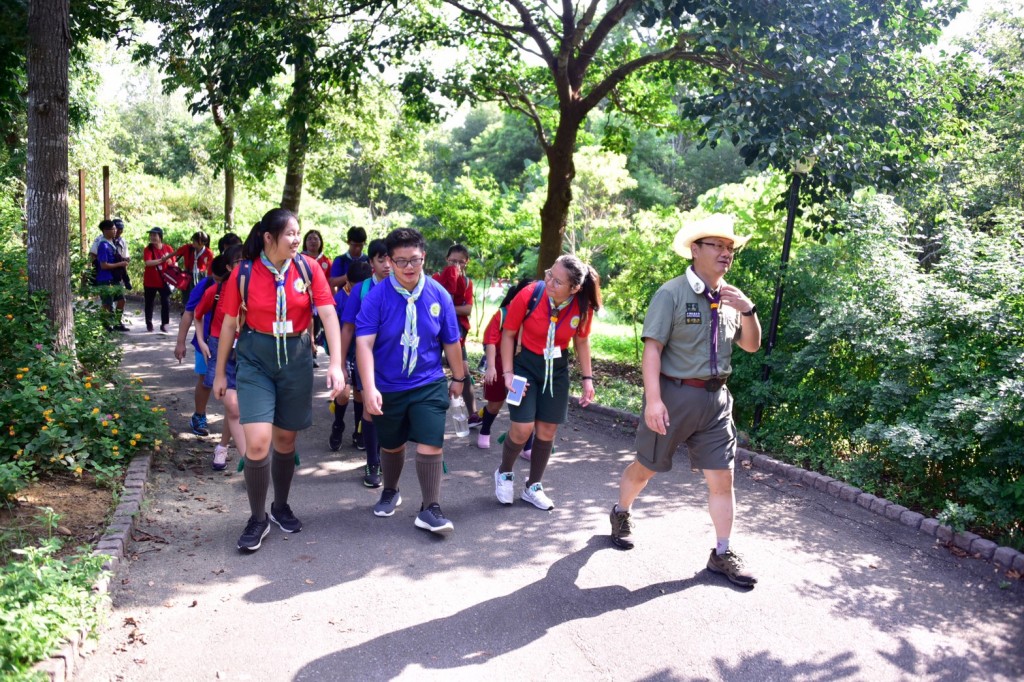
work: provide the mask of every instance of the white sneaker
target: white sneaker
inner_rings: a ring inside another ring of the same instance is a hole
[[[543,490],[542,484],[539,482],[524,488],[520,498],[543,510],[551,510],[555,507],[552,501]]]
[[[228,447],[217,444],[215,447],[212,465],[213,470],[220,471],[224,470],[226,466],[228,451]]]
[[[478,448],[483,449],[490,449],[490,434],[478,434],[477,444]]]
[[[515,476],[514,472],[503,473],[496,469],[494,476],[495,482],[495,494],[498,501],[504,505],[509,505],[513,504],[514,498],[514,480]]]
[[[519,457],[527,461],[531,460],[532,453],[532,449],[530,450],[525,450],[521,451]]]

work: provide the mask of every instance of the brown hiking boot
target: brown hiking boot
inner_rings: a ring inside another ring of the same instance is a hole
[[[612,526],[611,539],[613,544],[623,550],[629,550],[634,547],[634,543],[632,539],[632,533],[633,525],[630,512],[626,511],[617,511],[614,504],[610,514],[611,528]]]
[[[731,583],[745,587],[752,587],[757,583],[757,579],[744,567],[742,559],[736,554],[730,550],[721,555],[716,554],[716,549],[712,549],[707,565],[708,570],[725,575]]]

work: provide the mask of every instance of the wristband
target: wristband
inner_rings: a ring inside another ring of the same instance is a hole
[[[456,378],[452,377],[451,381],[454,382],[462,383],[466,381],[466,377],[465,376],[461,378]]]
[[[754,305],[746,312],[742,312],[741,315],[749,317],[755,315],[757,312],[757,307],[758,306]]]
[[[581,377],[581,380],[586,381],[584,380],[589,380],[593,381],[593,376],[585,376]]]

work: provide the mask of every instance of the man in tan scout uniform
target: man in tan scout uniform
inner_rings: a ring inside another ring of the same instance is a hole
[[[734,234],[732,217],[718,215],[681,229],[673,247],[682,256],[693,260],[686,273],[665,283],[652,298],[643,327],[644,349],[642,364],[644,387],[643,417],[636,432],[637,459],[627,467],[621,479],[619,502],[611,509],[612,542],[621,549],[633,548],[631,505],[655,473],[669,471],[678,445],[686,443],[692,469],[702,470],[709,489],[709,510],[718,540],[708,560],[707,569],[724,575],[733,583],[751,588],[757,581],[729,546],[734,514],[733,465],[736,447],[735,430],[732,418],[733,399],[726,385],[731,373],[732,343],[751,353],[760,348],[761,329],[753,302],[740,290],[723,280],[733,262],[735,251],[750,239]]]

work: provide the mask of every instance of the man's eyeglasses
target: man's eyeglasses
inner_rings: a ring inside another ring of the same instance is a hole
[[[694,243],[704,246],[709,246],[720,252],[724,251],[730,254],[734,254],[736,252],[736,248],[731,245],[727,245],[721,242],[709,242],[701,240],[695,240]]]
[[[419,257],[410,259],[397,258],[392,260],[395,266],[401,269],[404,269],[410,266],[414,267],[419,267],[424,262],[424,258]]]
[[[549,281],[553,285],[559,287],[566,286],[569,284],[553,277],[553,273],[551,269],[545,270],[545,279]]]

